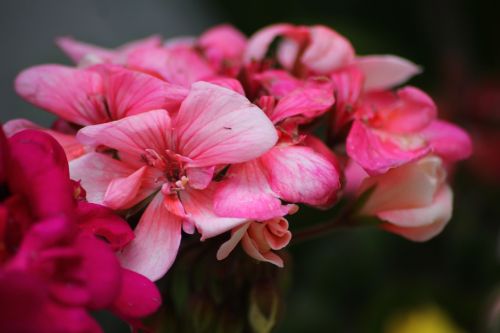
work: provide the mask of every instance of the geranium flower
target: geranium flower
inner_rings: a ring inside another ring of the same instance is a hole
[[[117,249],[127,244],[133,236],[127,224],[107,208],[75,201],[73,184],[69,178],[67,161],[61,147],[48,135],[38,131],[24,131],[15,135],[7,141],[0,130],[0,265],[0,325],[4,331],[12,332],[101,332],[100,328],[88,312],[99,309],[109,309],[135,325],[139,324],[138,319],[154,312],[159,307],[161,300],[157,289],[151,282],[141,275],[121,268],[112,248]],[[96,234],[105,238],[109,243],[97,238]],[[129,290],[140,290],[139,294]]]
[[[193,87],[173,119],[166,110],[155,110],[105,124],[85,127],[78,134],[79,140],[90,145],[104,145],[116,151],[117,159],[98,153],[91,153],[71,162],[71,173],[73,178],[81,181],[90,201],[104,204],[114,209],[127,209],[154,194],[135,231],[136,237],[122,254],[122,264],[155,280],[163,276],[174,260],[180,243],[182,225],[185,231],[194,232],[194,225],[201,233],[203,238],[211,237],[226,231],[243,222],[242,219],[226,218],[215,215],[212,209],[214,187],[212,179],[216,171],[228,164],[241,163],[258,157],[271,148],[277,140],[276,131],[262,111],[238,93],[206,82],[193,83]]]

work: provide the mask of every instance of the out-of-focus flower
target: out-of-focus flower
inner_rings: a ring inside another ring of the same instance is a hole
[[[217,260],[224,260],[236,246],[240,242],[245,252],[250,256],[260,261],[270,262],[279,267],[283,267],[283,261],[274,251],[282,249],[288,244],[292,237],[291,233],[288,229],[288,221],[283,218],[276,218],[259,222],[254,221],[248,222],[232,230],[230,239],[221,245],[217,253]]]
[[[143,276],[122,269],[109,244],[118,248],[125,245],[133,235],[127,224],[104,207],[78,202],[75,198],[74,186],[69,177],[67,161],[61,147],[50,136],[39,131],[28,130],[18,133],[7,141],[0,129],[0,184],[1,190],[0,209],[0,327],[8,332],[101,332],[88,310],[109,309],[135,325],[139,325],[138,319],[152,313],[159,307],[161,299],[156,287]],[[141,290],[140,294],[131,293],[129,288]],[[109,243],[96,237],[103,236]]]
[[[446,173],[441,158],[434,156],[429,156],[417,161],[389,170],[387,173],[366,178],[362,183],[359,192],[361,193],[374,188],[368,199],[364,204],[360,212],[361,215],[375,216],[384,222],[382,228],[414,241],[425,241],[435,236],[442,231],[451,218],[453,194],[451,188],[445,183]]]
[[[386,325],[384,332],[387,333],[463,333],[465,332],[453,322],[446,313],[436,306],[429,306],[421,309],[417,309],[406,313],[397,315],[391,318]]]
[[[243,222],[243,220],[216,216],[213,211],[213,189],[212,179],[222,165],[245,162],[263,154],[275,144],[277,137],[275,129],[262,111],[243,96],[230,90],[203,82],[194,83],[188,96],[183,102],[178,112],[172,119],[166,110],[151,111],[106,124],[84,127],[76,136],[86,144],[95,146],[104,145],[117,151],[118,160],[102,153],[91,153],[71,162],[71,174],[74,179],[81,181],[88,194],[89,201],[104,204],[114,209],[127,209],[137,204],[151,195],[155,195],[142,217],[135,231],[136,237],[122,254],[122,261],[125,266],[142,273],[155,280],[164,275],[174,260],[180,243],[182,225],[186,232],[193,233],[195,226],[205,238],[214,236],[226,231]]]

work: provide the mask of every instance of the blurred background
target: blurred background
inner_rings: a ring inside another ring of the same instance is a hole
[[[469,130],[475,142],[475,155],[453,172],[455,209],[453,219],[441,235],[424,244],[413,243],[372,228],[339,231],[320,239],[290,246],[288,268],[278,272],[257,266],[246,271],[249,275],[267,276],[265,280],[279,279],[269,285],[278,289],[279,309],[275,333],[307,332],[344,332],[425,333],[500,332],[500,245],[500,70],[500,1],[424,0],[410,2],[395,0],[355,0],[347,1],[325,0],[255,0],[246,2],[230,0],[147,0],[140,1],[75,0],[3,0],[0,6],[0,79],[1,121],[22,117],[48,126],[54,117],[35,109],[16,96],[12,88],[15,75],[24,68],[41,63],[70,63],[55,47],[52,40],[57,36],[71,35],[80,40],[111,47],[155,33],[168,37],[199,34],[208,27],[220,23],[231,23],[249,35],[265,25],[282,21],[305,24],[324,24],[332,27],[350,39],[359,54],[396,54],[420,64],[426,71],[409,82],[429,92],[440,106],[441,117],[453,120]],[[223,319],[207,305],[200,310],[199,302],[176,305],[175,300],[165,305],[196,312],[201,318],[207,310],[218,322]],[[306,209],[291,222],[297,229],[311,221],[326,218],[326,214]],[[108,332],[127,330],[119,322],[99,313]],[[181,260],[172,274],[184,278],[192,273],[184,269],[189,265]],[[167,298],[182,289],[176,281],[162,281],[172,292]],[[175,322],[180,317],[168,309],[162,320]],[[214,262],[210,269],[223,272],[227,267]],[[170,332],[182,331],[164,323],[160,325]],[[210,280],[210,272],[203,277]],[[183,315],[184,320],[195,320]],[[240,296],[235,288],[234,297]]]

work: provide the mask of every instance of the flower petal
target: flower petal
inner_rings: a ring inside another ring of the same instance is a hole
[[[267,52],[271,44],[275,38],[281,35],[294,28],[291,24],[274,24],[258,31],[249,39],[246,50],[244,56],[245,64],[255,60],[259,61],[263,59]]]
[[[282,205],[276,193],[272,191],[267,178],[267,171],[259,159],[245,163],[232,165],[229,169],[224,180],[218,183],[214,200],[214,209],[215,213],[221,216],[226,216],[262,220],[270,219],[276,217],[286,215],[292,207]]]
[[[375,90],[388,89],[403,83],[405,82],[422,71],[420,67],[408,60],[394,55],[371,55],[369,56],[357,57],[355,61],[355,66],[361,70],[365,76],[364,90]]]
[[[245,234],[241,242],[243,248],[246,253],[250,256],[257,260],[271,263],[281,268],[284,267],[284,263],[281,257],[280,257],[275,253],[269,250],[270,251],[263,252],[259,251],[258,245],[256,243],[248,234]]]
[[[152,110],[165,109],[171,112],[177,111],[183,99],[187,96],[188,89],[168,83],[153,76],[144,73],[123,69],[119,69],[110,74],[107,83],[107,91],[106,96],[109,109],[112,114],[113,119],[118,119]]]
[[[423,137],[428,140],[434,153],[438,155],[448,162],[454,162],[460,160],[467,159],[472,153],[473,148],[471,139],[465,131],[456,125],[443,121],[435,120],[425,129],[422,132]]]
[[[442,231],[451,218],[452,214],[452,208],[453,194],[451,188],[446,185],[437,193],[431,205],[412,209],[388,211],[381,212],[377,214],[380,219],[387,222],[382,227],[388,231],[398,234],[413,241],[424,242],[434,237]]]
[[[168,212],[163,203],[163,195],[159,192],[147,207],[140,220],[135,230],[135,239],[118,255],[123,267],[127,268],[140,274],[145,276],[153,281],[160,279],[166,273],[173,263],[178,251],[181,239],[181,231],[182,219]]]
[[[186,212],[202,236],[202,240],[216,236],[229,230],[245,222],[246,219],[230,217],[225,217],[225,215],[219,215],[214,212],[214,186],[211,186],[203,190],[197,190],[189,188],[187,190],[180,192],[180,198]]]
[[[418,138],[383,135],[369,128],[359,120],[355,120],[348,135],[346,144],[347,154],[370,174],[379,174],[387,172],[389,169],[394,168],[418,159],[424,156],[430,152],[430,147]]]
[[[29,68],[23,71],[16,77],[15,84],[15,89],[18,94],[32,104],[55,114],[66,120],[82,125],[88,125],[101,123],[111,120],[103,103],[103,84],[101,76],[97,73],[90,71],[72,68],[60,65],[41,65]]]
[[[236,228],[232,231],[230,239],[223,243],[219,248],[216,255],[217,260],[222,260],[228,257],[230,253],[231,253],[241,240],[245,234],[248,228],[252,222],[248,222]]]
[[[318,25],[310,28],[310,37],[311,41],[300,60],[309,68],[319,74],[327,74],[335,70],[350,64],[354,59],[354,49],[347,39],[335,31],[327,27]]]
[[[335,167],[328,159],[312,149],[308,147],[300,146],[280,146],[278,145],[261,157],[262,162],[269,174],[269,183],[272,189],[278,196],[286,201],[294,203],[304,203],[322,206],[331,201],[331,198],[336,196],[336,192],[340,189],[340,179],[338,171]]]
[[[261,109],[251,103],[243,96],[233,91],[205,82],[198,82],[193,85],[188,96],[182,104],[173,126],[176,131],[179,154],[193,159],[187,166],[194,167],[212,166],[219,164],[240,163],[256,158],[272,147],[277,142],[277,136],[275,128]]]
[[[103,202],[104,205],[115,210],[124,209],[131,207],[137,202],[137,195],[142,184],[143,177],[147,167],[143,166],[128,176],[119,178],[114,178],[109,184],[104,195]]]
[[[82,143],[94,146],[103,145],[115,149],[120,153],[130,154],[139,159],[144,154],[146,149],[152,149],[159,153],[163,153],[165,150],[170,148],[170,136],[171,122],[167,111],[163,110],[155,110],[131,116],[115,121],[99,125],[89,126],[82,128],[77,135],[77,139]]]

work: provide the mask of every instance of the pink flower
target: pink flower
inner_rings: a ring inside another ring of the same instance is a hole
[[[230,239],[221,245],[217,253],[217,260],[224,260],[233,250],[240,241],[245,252],[250,256],[260,261],[269,262],[279,267],[283,267],[283,261],[274,251],[284,248],[290,241],[292,236],[288,228],[288,223],[286,219],[282,218],[276,218],[260,222],[248,222],[232,230]]]
[[[99,235],[118,248],[129,242],[132,234],[127,224],[106,208],[75,201],[73,194],[73,185],[69,178],[67,161],[61,148],[50,136],[38,131],[29,130],[18,133],[7,141],[0,131],[0,214],[0,325],[4,331],[12,332],[100,332],[100,328],[87,311],[101,309],[110,309],[121,317],[134,323],[141,317],[151,314],[159,307],[161,300],[157,289],[150,281],[137,274],[123,270],[108,243],[94,236]],[[127,288],[141,288],[141,295],[130,294]]]
[[[187,94],[187,89],[172,85],[152,76],[143,73],[131,71],[117,66],[105,65],[96,66],[85,69],[78,69],[60,65],[42,65],[29,68],[20,73],[16,79],[15,84],[16,92],[22,97],[36,106],[48,111],[71,123],[84,126],[107,122],[154,109],[164,108],[174,113]],[[51,130],[45,130],[48,134],[52,135],[65,149],[68,159],[73,159],[86,153],[90,150],[80,143],[71,135]],[[5,130],[9,136],[21,130],[31,128],[42,129],[26,120],[12,120],[5,125]]]
[[[431,98],[417,88],[405,87],[394,93],[387,91],[367,93],[357,108],[354,121],[347,138],[346,149],[349,156],[371,175],[384,173],[391,169],[419,159],[432,152],[451,162],[466,158],[471,154],[472,147],[469,136],[461,129],[456,126],[436,119],[437,109]]]
[[[241,163],[257,158],[271,148],[277,140],[276,131],[262,111],[241,95],[230,90],[204,82],[193,83],[193,87],[173,119],[165,110],[155,110],[105,124],[85,127],[78,134],[79,140],[90,145],[104,145],[116,151],[117,159],[98,153],[91,153],[71,162],[71,177],[80,180],[88,195],[89,201],[104,204],[114,209],[127,209],[147,198],[154,195],[135,231],[136,237],[123,252],[121,257],[123,265],[156,280],[164,275],[175,258],[181,238],[181,227],[192,234],[195,226],[201,233],[203,238],[211,237],[226,231],[243,222],[241,219],[216,216],[212,209],[214,185],[211,180],[226,164]]]
[[[359,194],[373,187],[375,188],[359,214],[375,216],[383,221],[382,228],[414,241],[426,241],[440,233],[449,221],[452,214],[452,203],[453,195],[449,186],[445,183],[446,173],[440,158],[433,155],[422,159],[390,170],[385,174],[369,177],[362,182]]]

